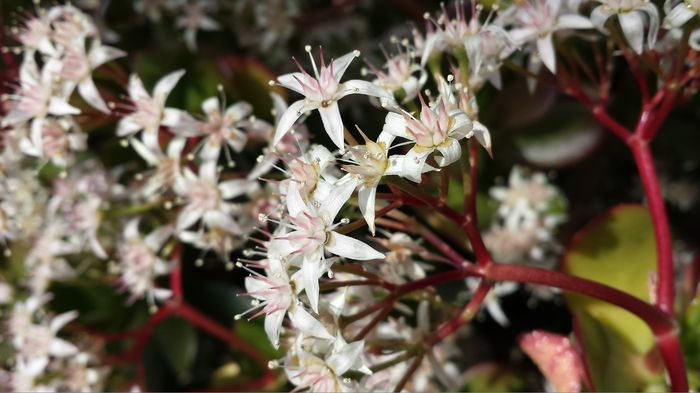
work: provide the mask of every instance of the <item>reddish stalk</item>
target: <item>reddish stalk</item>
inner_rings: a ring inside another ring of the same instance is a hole
[[[672,316],[674,303],[674,269],[673,264],[672,241],[668,219],[653,160],[648,144],[658,131],[665,120],[676,101],[676,95],[664,88],[658,91],[652,99],[646,99],[633,134],[609,115],[602,104],[593,104],[590,99],[583,94],[578,87],[571,87],[567,90],[590,110],[600,124],[607,128],[624,141],[632,152],[645,192],[652,220],[657,251],[657,283],[655,303],[665,312]]]
[[[411,377],[416,371],[422,362],[424,354],[420,354],[416,356],[409,369],[396,386],[393,392],[401,392]]]
[[[599,283],[561,273],[538,268],[512,264],[499,264],[495,263],[480,270],[483,277],[496,281],[511,281],[544,285],[590,296],[618,306],[636,315],[648,325],[656,337],[660,352],[667,370],[673,391],[688,391],[689,387],[682,353],[677,333],[678,329],[676,323],[662,310],[626,293]]]
[[[123,332],[109,333],[87,332],[109,340],[134,339],[134,343],[129,350],[118,355],[106,357],[105,362],[114,364],[118,363],[137,362],[140,381],[145,379],[145,369],[141,360],[142,354],[156,327],[169,316],[175,315],[186,320],[211,335],[229,344],[237,350],[241,351],[254,360],[263,373],[261,377],[252,379],[241,384],[224,386],[213,390],[223,390],[227,391],[238,390],[244,391],[262,389],[274,381],[274,376],[267,366],[267,359],[250,344],[237,336],[229,329],[219,324],[183,301],[184,294],[182,289],[181,270],[179,265],[174,268],[170,277],[170,283],[174,301],[160,308],[147,322],[143,327]]]
[[[629,144],[635,160],[646,195],[654,229],[657,257],[657,282],[655,303],[667,314],[673,315],[674,297],[674,274],[672,241],[668,219],[653,160],[648,144],[640,139],[638,142]]]
[[[185,303],[181,303],[172,311],[177,315],[222,341],[228,343],[237,350],[243,352],[254,360],[263,371],[265,376],[269,375],[269,370],[267,366],[267,359],[257,351],[257,349],[242,339],[232,333],[230,329],[227,329],[192,307]]]
[[[471,321],[480,309],[483,302],[490,291],[492,285],[486,279],[482,279],[478,287],[474,294],[464,309],[459,311],[457,315],[438,329],[432,337],[428,339],[429,345],[433,345],[441,341],[456,331],[463,326]]]

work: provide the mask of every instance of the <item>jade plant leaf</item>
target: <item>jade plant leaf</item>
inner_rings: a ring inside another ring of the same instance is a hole
[[[628,293],[646,301],[650,301],[650,290],[648,285],[640,284],[649,282],[650,274],[656,271],[656,250],[651,219],[647,210],[639,205],[620,205],[610,210],[576,235],[565,256],[562,268],[564,272],[605,284]],[[582,344],[589,371],[596,389],[604,391],[638,391],[663,378],[656,358],[654,337],[651,331],[643,321],[636,316],[616,306],[583,295],[567,294],[565,298],[580,327]]]

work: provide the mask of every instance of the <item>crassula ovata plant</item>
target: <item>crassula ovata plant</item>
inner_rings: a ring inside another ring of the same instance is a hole
[[[426,11],[419,2],[391,2],[397,27],[381,38],[364,24],[386,10],[386,4],[343,1],[322,6],[305,1],[138,0],[133,2],[83,1],[2,8],[2,104],[0,108],[0,283],[0,389],[11,391],[187,390],[404,391],[540,390],[571,391],[697,390],[700,379],[700,259],[697,255],[697,180],[678,181],[678,173],[697,174],[698,133],[672,134],[697,125],[697,88],[700,77],[700,3],[692,0],[590,0],[454,1]],[[361,32],[334,46],[336,29]],[[217,40],[235,36],[235,52]],[[666,145],[663,160],[651,152]],[[324,26],[335,12],[338,26]]]

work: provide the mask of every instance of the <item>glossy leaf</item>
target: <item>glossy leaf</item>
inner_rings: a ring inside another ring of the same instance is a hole
[[[638,205],[622,205],[612,209],[585,228],[575,237],[566,254],[562,269],[567,273],[603,283],[650,302],[649,277],[656,269],[656,252],[651,219],[646,209]],[[643,321],[634,315],[616,306],[581,295],[567,294],[567,301],[581,328],[588,367],[596,388],[603,391],[638,390],[660,377],[654,359],[654,339],[650,330]]]

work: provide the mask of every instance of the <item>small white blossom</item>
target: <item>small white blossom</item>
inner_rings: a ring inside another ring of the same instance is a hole
[[[304,95],[304,99],[292,103],[279,120],[276,129],[273,143],[277,144],[302,114],[315,109],[319,111],[325,129],[333,143],[343,152],[344,148],[344,127],[337,101],[350,94],[359,94],[388,99],[392,99],[389,93],[369,82],[361,80],[340,81],[352,60],[360,55],[358,50],[334,60],[327,66],[321,51],[321,66],[319,70],[310,52],[310,47],[307,47],[314,71],[314,76],[309,74],[298,64],[300,72],[283,75],[277,78],[277,83],[282,86]]]
[[[645,47],[650,48],[654,46],[656,41],[659,27],[659,13],[655,4],[647,0],[595,0],[603,4],[598,5],[593,11],[591,15],[591,20],[594,26],[604,32],[607,32],[605,24],[612,16],[617,15],[623,33],[629,45],[636,53],[641,54],[645,49]],[[648,24],[646,38],[644,32]]]
[[[158,149],[158,130],[161,125],[171,127],[177,126],[182,121],[182,112],[176,109],[165,107],[166,99],[179,80],[185,74],[183,69],[169,74],[159,80],[155,85],[152,96],[146,91],[138,75],[132,74],[129,80],[129,97],[135,108],[133,112],[121,119],[117,128],[117,135],[121,137],[129,136],[143,130],[142,140],[145,146],[151,149]]]

